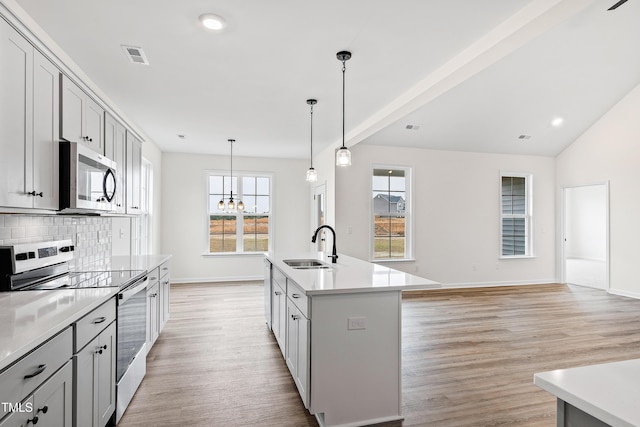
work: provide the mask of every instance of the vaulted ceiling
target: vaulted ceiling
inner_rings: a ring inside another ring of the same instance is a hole
[[[309,98],[319,99],[314,109],[314,144],[316,151],[342,140],[342,65],[336,58],[337,51],[350,50],[353,56],[346,64],[346,114],[347,146],[357,143],[552,156],[559,153],[640,82],[640,55],[636,46],[640,36],[640,0],[630,0],[613,11],[607,10],[615,0],[326,0],[319,2],[304,0],[216,0],[111,0],[103,2],[80,0],[8,0],[23,8],[142,132],[164,151],[228,154],[227,138],[235,138],[234,155],[305,159],[309,154]],[[223,16],[228,26],[221,32],[205,31],[197,19],[203,12]],[[132,64],[120,45],[142,47],[150,65]],[[555,117],[564,119],[560,127],[550,124]]]

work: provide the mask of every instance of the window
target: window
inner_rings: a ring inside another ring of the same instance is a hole
[[[132,248],[131,253],[137,255],[147,255],[151,253],[152,249],[152,234],[151,230],[152,224],[153,186],[153,172],[152,165],[147,159],[143,158],[141,166],[140,207],[140,214],[134,217],[131,222],[132,234]]]
[[[523,257],[532,256],[530,235],[532,218],[531,217],[531,176],[522,174],[501,174],[501,257]]]
[[[228,175],[210,173],[207,178],[208,182],[208,253],[261,253],[269,250],[271,239],[270,215],[271,209],[271,176],[245,174],[241,176],[234,176],[232,181]],[[233,191],[234,201],[242,200],[244,207],[243,211],[235,210],[219,210],[218,205],[221,199],[228,203],[229,191]]]
[[[410,168],[392,167],[374,167],[372,177],[372,189],[373,237],[372,259],[377,260],[407,259],[411,257],[409,225],[410,205]]]

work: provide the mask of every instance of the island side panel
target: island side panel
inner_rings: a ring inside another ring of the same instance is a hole
[[[314,295],[311,299],[311,368],[310,413],[323,414],[324,425],[338,425],[365,421],[376,422],[401,418],[401,291],[395,291],[344,294]]]

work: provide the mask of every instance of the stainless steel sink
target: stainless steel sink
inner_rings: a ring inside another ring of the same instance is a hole
[[[330,268],[330,266],[323,262],[316,259],[286,259],[282,261],[289,266],[295,269],[323,269]]]

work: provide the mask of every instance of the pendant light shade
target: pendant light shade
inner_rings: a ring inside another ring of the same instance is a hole
[[[351,166],[351,153],[345,145],[345,81],[346,61],[351,58],[351,53],[347,51],[341,51],[336,54],[338,60],[342,61],[342,145],[336,152],[336,166]]]
[[[224,197],[219,201],[218,205],[218,209],[224,211],[226,206],[226,210],[231,211],[236,210],[236,203],[233,198],[233,145],[234,139],[229,139],[231,155],[230,170],[230,186],[231,184],[230,192],[230,196],[228,201],[225,206]],[[244,205],[242,201],[238,199],[237,206],[237,210],[242,211],[244,210]],[[223,179],[223,196],[224,194],[224,177]]]
[[[310,106],[310,167],[307,171],[306,176],[306,182],[317,182],[317,173],[313,167],[313,106],[318,103],[316,99],[309,99],[305,102]]]

